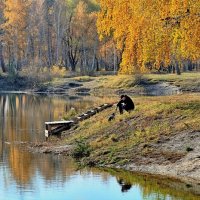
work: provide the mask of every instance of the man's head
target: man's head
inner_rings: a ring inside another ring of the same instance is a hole
[[[121,100],[125,100],[126,96],[127,95],[121,95]]]

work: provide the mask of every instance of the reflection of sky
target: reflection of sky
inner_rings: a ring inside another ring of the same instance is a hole
[[[0,200],[56,200],[54,199],[63,200],[138,200],[142,199],[142,195],[138,187],[134,187],[127,192],[122,194],[120,185],[117,182],[115,177],[110,177],[106,182],[102,180],[101,176],[89,174],[87,176],[83,176],[78,173],[74,174],[71,178],[64,182],[64,184],[62,180],[55,179],[54,181],[48,183],[41,177],[39,173],[35,174],[33,178],[31,186],[27,188],[21,188],[11,179],[9,171],[5,166],[0,166],[0,176],[5,178],[0,178]]]
[[[106,179],[99,173],[94,174],[89,172],[85,173],[77,172],[73,170],[69,170],[69,166],[65,166],[64,162],[59,162],[59,159],[50,159],[46,157],[38,158],[41,156],[32,156],[29,160],[32,164],[27,164],[26,159],[30,157],[22,152],[13,148],[9,145],[5,145],[5,140],[10,142],[22,139],[27,140],[32,140],[32,137],[38,137],[35,130],[40,130],[45,121],[53,118],[57,119],[60,113],[64,112],[66,108],[73,106],[77,107],[88,105],[82,105],[85,104],[92,105],[91,101],[86,100],[85,102],[81,101],[71,102],[56,98],[41,98],[29,95],[9,95],[1,99],[2,105],[4,100],[5,102],[4,112],[0,113],[2,118],[4,115],[5,125],[1,124],[0,127],[1,138],[3,142],[1,154],[3,156],[0,162],[0,200],[53,200],[57,199],[60,200],[64,199],[73,200],[92,200],[121,199],[132,200],[135,195],[137,195],[137,199],[141,199],[141,196],[139,188],[132,188],[129,192],[123,193],[121,191],[121,187],[117,182],[115,177],[108,176]],[[28,182],[22,183],[21,184],[22,178],[15,175],[28,176]],[[62,170],[65,170],[68,168],[66,173]],[[32,170],[32,174],[29,174],[30,170]],[[14,157],[9,156],[13,153]],[[34,130],[33,132],[29,130]],[[5,138],[3,139],[3,134]]]

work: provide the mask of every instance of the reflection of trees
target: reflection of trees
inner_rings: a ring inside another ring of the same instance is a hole
[[[38,155],[37,158],[37,167],[41,174],[45,179],[47,182],[51,182],[51,180],[58,179],[59,179],[60,182],[63,183],[67,180],[69,180],[76,172],[77,165],[70,159],[64,159],[59,156],[51,155]]]
[[[34,96],[30,95],[18,94],[19,95],[13,94],[8,95],[0,96],[0,106],[1,116],[6,120],[0,124],[2,130],[2,126],[6,126],[5,129],[6,134],[7,140],[12,141],[23,141],[38,140],[40,137],[40,140],[44,138],[43,130],[45,121],[57,119],[59,113],[64,113],[65,104],[65,100],[54,99],[46,97]],[[40,130],[43,134],[36,135]]]
[[[145,199],[168,199],[170,195],[172,198],[175,197],[181,198],[181,199],[185,200],[187,199],[194,200],[197,198],[191,192],[191,188],[187,189],[185,186],[185,184],[174,180],[166,179],[165,179],[161,177],[160,178],[146,175],[140,175],[125,171],[119,170],[106,169],[107,172],[116,177],[117,182],[122,186],[125,185],[125,188],[121,187],[121,190],[128,190],[132,187],[136,186],[139,187],[143,195],[144,200]]]
[[[81,175],[85,175],[87,178],[88,174],[92,174],[93,176],[97,176],[101,175],[101,180],[102,178],[103,183],[107,184],[109,180],[110,176],[111,175],[107,172],[102,170],[103,169],[95,168],[88,168],[90,169],[85,168],[81,170]]]
[[[31,181],[31,177],[35,172],[34,170],[38,169],[37,162],[37,157],[33,157],[33,155],[28,152],[20,151],[17,147],[12,145],[17,141],[32,141],[37,140],[44,137],[43,130],[44,122],[48,120],[51,113],[54,120],[55,109],[64,112],[65,101],[63,101],[45,97],[43,98],[36,96],[20,94],[19,95],[13,94],[8,95],[0,95],[0,111],[1,116],[0,121],[0,136],[1,138],[0,151],[3,160],[3,150],[7,153],[9,167],[14,178],[19,184],[27,184]],[[40,161],[44,163],[38,168],[42,170],[49,174],[45,177],[51,178],[55,177],[57,167],[54,162],[50,159],[48,162],[44,162],[44,159]],[[6,140],[12,144],[10,145],[4,145]],[[40,130],[40,135],[36,134]]]
[[[71,101],[67,102],[65,109],[66,112],[68,112],[72,107],[76,109],[75,110],[80,112],[80,111],[84,110],[85,111],[87,109],[98,106],[105,103],[115,102],[116,100],[116,98],[112,97],[114,98],[108,97],[85,97],[82,99],[78,99]]]
[[[32,161],[32,156],[29,152],[21,151],[17,147],[13,146],[10,147],[9,161],[10,167],[13,170],[11,171],[16,181],[21,185],[25,185],[29,183],[34,170],[33,168]]]
[[[40,155],[42,156],[37,156],[37,164],[36,162],[37,167],[42,175],[45,179],[47,181],[53,180],[54,179],[56,175],[59,170],[60,166],[59,167],[60,163],[61,162],[56,162],[56,160],[51,156],[47,156],[47,154],[44,158],[44,155]]]
[[[37,155],[26,152],[18,148],[15,144],[16,141],[36,141],[44,138],[44,122],[50,120],[58,119],[59,115],[65,113],[66,104],[74,108],[76,105],[78,110],[83,108],[95,106],[94,104],[98,105],[109,101],[106,99],[100,98],[96,98],[94,103],[91,97],[77,101],[73,100],[71,101],[58,98],[53,98],[30,95],[18,94],[10,94],[8,95],[0,95],[0,135],[1,139],[0,150],[1,156],[6,153],[9,170],[18,184],[26,186],[30,184],[34,175],[38,172],[42,175],[47,182],[50,182],[56,178],[58,178],[64,182],[76,173],[74,164],[69,160],[62,159],[57,156]],[[81,175],[86,176],[90,173],[99,175],[100,171],[95,169],[93,170],[80,170]],[[102,179],[106,182],[109,177],[108,173],[102,173]],[[5,141],[12,143],[9,145],[5,145]]]
[[[0,134],[1,141],[0,146],[1,160],[3,160],[3,154],[4,150],[3,152],[4,147],[4,143],[5,137],[4,139],[5,135],[5,126],[4,128],[5,124],[5,116],[4,118],[5,114],[4,116],[5,110],[5,106],[6,100],[5,96],[0,96],[0,108],[1,112],[0,115],[1,113],[0,118],[0,124],[1,136]]]

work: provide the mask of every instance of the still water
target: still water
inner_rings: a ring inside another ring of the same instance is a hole
[[[94,105],[93,97],[84,97],[80,99],[65,97],[55,97],[39,96],[23,94],[0,94],[0,200],[94,200],[195,200],[200,199],[198,188],[194,188],[185,184],[164,179],[157,179],[149,176],[133,174],[129,172],[119,171],[108,169],[78,169],[76,165],[71,159],[67,159],[57,155],[52,155],[34,154],[21,149],[17,144],[20,142],[30,142],[44,141],[44,122],[47,121],[61,119],[66,111],[72,107],[78,110],[85,109]],[[109,100],[105,98],[97,98],[95,103],[108,102]]]

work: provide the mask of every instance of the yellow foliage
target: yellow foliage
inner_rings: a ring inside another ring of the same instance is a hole
[[[97,25],[99,34],[101,39],[108,36],[113,38],[118,49],[123,50],[120,72],[128,74],[134,73],[137,71],[145,71],[147,65],[150,67],[159,68],[160,65],[167,66],[176,62],[180,63],[188,59],[194,61],[198,61],[200,57],[200,41],[199,37],[200,33],[200,0],[185,0],[181,1],[177,0],[130,0],[132,1],[124,0],[99,0],[101,6],[101,10],[98,15]]]
[[[53,75],[56,75],[61,76],[65,75],[66,71],[66,68],[65,67],[61,67],[57,66],[54,65],[51,69],[52,70],[50,70]]]

